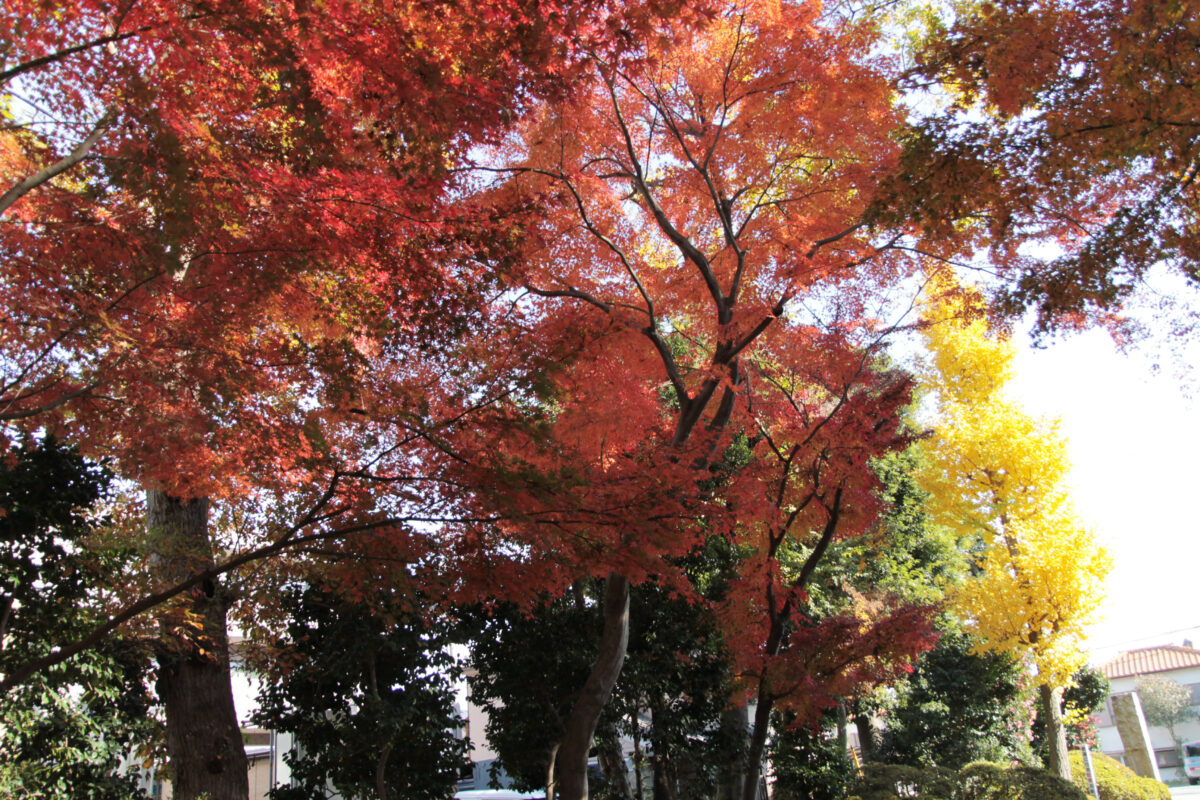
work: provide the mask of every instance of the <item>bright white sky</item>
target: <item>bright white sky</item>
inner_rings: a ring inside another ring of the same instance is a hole
[[[1200,646],[1200,517],[1196,506],[1200,495],[1200,394],[1193,389],[1200,376],[1200,343],[1183,356],[1193,366],[1189,376],[1179,377],[1180,360],[1165,359],[1160,373],[1153,366],[1162,350],[1153,343],[1142,350],[1121,355],[1105,331],[1093,330],[1058,341],[1044,349],[1020,348],[1012,391],[1030,413],[1059,418],[1073,463],[1070,480],[1078,509],[1116,560],[1102,612],[1104,620],[1092,629],[1087,645],[1095,665],[1112,658],[1120,651],[1189,639]]]

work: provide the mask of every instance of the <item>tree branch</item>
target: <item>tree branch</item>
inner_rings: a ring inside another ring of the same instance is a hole
[[[0,197],[0,217],[20,198],[33,189],[45,183],[79,163],[116,120],[116,108],[109,108],[97,122],[87,137],[67,156],[55,163],[21,180]]]

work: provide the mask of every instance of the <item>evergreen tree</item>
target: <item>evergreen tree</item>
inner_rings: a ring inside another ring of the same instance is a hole
[[[41,443],[12,448],[0,462],[0,675],[32,657],[41,656],[87,632],[104,618],[105,608],[97,588],[111,584],[129,558],[128,552],[104,546],[95,540],[105,521],[98,513],[109,493],[110,473],[48,437]],[[148,696],[146,682],[149,652],[132,639],[112,636],[96,646],[38,674],[0,696],[0,796],[36,800],[68,797],[86,800],[127,800],[140,796],[129,757],[155,735],[147,711]]]
[[[292,609],[285,642],[279,642],[283,669],[277,680],[268,680],[260,695],[256,723],[293,734],[297,749],[286,757],[292,772],[292,786],[272,789],[271,800],[311,800],[339,796],[348,800],[442,800],[451,793],[465,759],[464,744],[455,733],[462,722],[455,713],[452,682],[460,673],[459,665],[447,651],[449,640],[442,627],[398,600],[372,604],[317,587],[294,587],[284,601]]]
[[[897,699],[887,714],[887,727],[883,744],[884,760],[919,767],[935,766],[958,769],[973,761],[1029,761],[1029,711],[1022,685],[1023,668],[1012,656],[1002,653],[977,653],[974,639],[960,631],[945,631],[937,646],[920,658],[910,678],[897,688]]]
[[[775,780],[773,797],[777,800],[841,800],[846,797],[848,785],[853,777],[853,763],[837,737],[828,737],[825,733],[834,722],[833,713],[827,713],[816,728],[800,725],[780,714],[775,721],[776,732],[773,738],[769,754]]]

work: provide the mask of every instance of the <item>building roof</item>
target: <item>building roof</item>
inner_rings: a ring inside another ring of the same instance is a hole
[[[1108,678],[1112,679],[1170,671],[1193,667],[1200,667],[1200,651],[1191,647],[1171,645],[1142,648],[1125,652],[1100,667],[1100,671]]]

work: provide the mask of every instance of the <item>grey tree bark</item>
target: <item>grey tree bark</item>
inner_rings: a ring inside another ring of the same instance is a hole
[[[862,762],[876,761],[878,744],[877,737],[877,731],[872,716],[868,713],[857,713],[854,717],[854,722],[858,735]]]
[[[561,800],[588,800],[587,757],[601,712],[611,696],[625,659],[628,642],[630,585],[627,578],[614,572],[605,581],[603,603],[603,629],[597,659],[566,723],[565,730],[556,758],[556,770],[558,782],[558,795]]]
[[[1043,715],[1046,721],[1047,744],[1049,753],[1048,764],[1049,771],[1068,781],[1071,781],[1071,774],[1065,728],[1062,715],[1062,688],[1042,685],[1039,689]]]
[[[212,580],[183,595],[174,611],[159,617],[160,637],[157,648],[158,675],[156,690],[166,712],[166,734],[173,798],[184,800],[206,797],[210,800],[248,800],[248,766],[234,706],[230,677],[229,648],[226,629],[227,599],[217,580]],[[181,500],[158,490],[147,490],[146,526],[157,548],[154,562],[158,577],[165,583],[175,582],[214,565],[212,548],[208,533],[208,499]],[[185,614],[195,626],[180,624]]]

